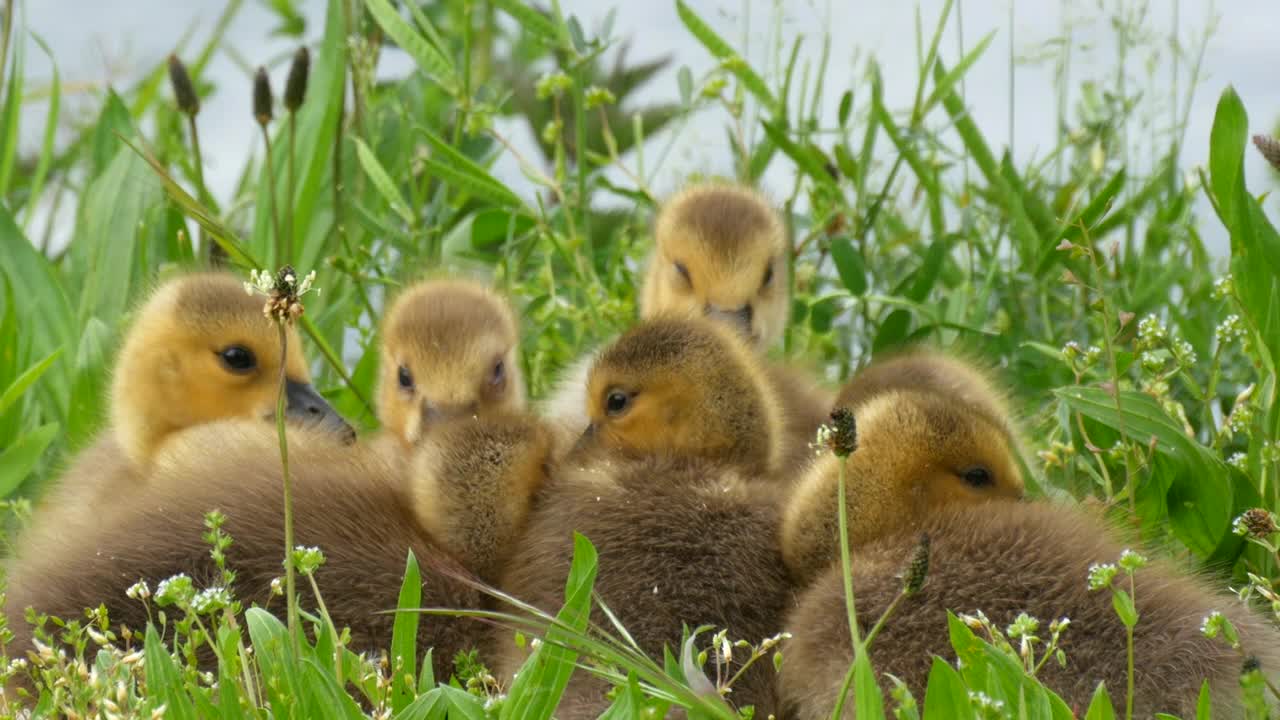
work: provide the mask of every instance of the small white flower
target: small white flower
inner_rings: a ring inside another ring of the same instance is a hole
[[[151,592],[149,587],[145,580],[140,580],[130,586],[126,591],[126,596],[131,599],[136,600],[141,600],[145,601],[151,597]]]
[[[1215,280],[1213,288],[1213,297],[1216,299],[1222,299],[1234,293],[1234,282],[1232,274],[1228,274]]]
[[[1089,567],[1088,576],[1088,586],[1090,590],[1098,590],[1109,587],[1119,571],[1115,564],[1107,563],[1100,564],[1094,563]]]
[[[1235,452],[1228,458],[1227,462],[1234,467],[1243,472],[1248,472],[1248,457],[1246,453],[1242,452]],[[1240,521],[1238,517],[1236,521]]]
[[[1226,345],[1241,340],[1245,335],[1245,327],[1239,315],[1234,313],[1227,316],[1217,327],[1215,331],[1215,337],[1220,345]]]

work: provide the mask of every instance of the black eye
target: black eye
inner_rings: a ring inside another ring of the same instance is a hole
[[[629,405],[631,398],[627,393],[620,391],[611,391],[606,399],[606,411],[608,415],[615,416],[625,411]]]
[[[674,264],[675,270],[679,273],[686,283],[692,285],[691,277],[687,268],[683,263],[677,261]]]
[[[505,362],[502,360],[498,360],[494,365],[490,382],[494,385],[497,385],[501,383],[505,380]]]
[[[969,485],[976,488],[983,488],[992,486],[994,483],[994,478],[992,474],[988,469],[981,467],[976,467],[963,471],[962,476],[963,480]]]
[[[412,375],[406,367],[402,365],[398,370],[398,381],[401,388],[407,390],[412,390],[414,386],[414,383]]]
[[[766,269],[761,286],[763,288],[768,288],[771,284],[773,280],[774,274],[773,264],[771,263]]]
[[[256,368],[256,358],[253,352],[247,348],[238,345],[234,345],[221,350],[218,354],[223,366],[232,373],[243,374],[250,372]]]

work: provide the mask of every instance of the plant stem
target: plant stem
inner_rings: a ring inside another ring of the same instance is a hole
[[[197,194],[202,202],[209,204],[209,196],[204,177],[202,156],[195,114],[187,114],[191,139]],[[226,254],[218,244],[211,241],[203,227],[197,223],[198,243],[202,252],[207,252],[207,258],[211,264],[223,264],[227,258]]]
[[[283,265],[283,240],[278,213],[275,201],[275,180],[271,141],[266,123],[260,124],[266,149],[266,159],[268,206],[271,215],[276,242],[276,265]]]
[[[839,536],[844,591],[852,644],[856,654],[862,644],[857,623],[854,593],[852,583],[851,555],[849,543],[848,525],[846,503],[846,478],[847,458],[840,458],[837,493]]]
[[[286,210],[286,254],[281,264],[292,264],[294,260],[294,225],[295,177],[294,166],[296,123],[296,111],[290,111],[289,118],[288,184]]]
[[[288,628],[295,653],[299,652],[298,637],[298,614],[295,571],[292,557],[294,544],[292,506],[292,490],[288,459],[288,446],[285,428],[285,390],[286,386],[285,371],[287,355],[287,335],[284,322],[277,321],[281,352],[276,413],[276,426],[281,459],[284,502],[284,532]]]
[[[905,587],[894,598],[882,614],[870,631],[864,641],[863,645],[864,649],[869,648],[872,642],[887,620],[897,608],[900,603],[907,595]]]
[[[323,620],[334,639],[334,656],[337,685],[341,688],[345,687],[342,661],[344,648],[341,638],[328,612],[313,574],[309,572],[306,576],[310,584]]]
[[[1132,720],[1133,716],[1134,686],[1134,628],[1126,623],[1127,647],[1127,685],[1126,708],[1126,720]],[[1133,575],[1131,572],[1129,577],[1130,585],[1130,598],[1136,613],[1136,595]]]

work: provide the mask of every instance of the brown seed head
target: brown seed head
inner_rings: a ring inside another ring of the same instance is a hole
[[[264,67],[259,67],[255,75],[253,93],[253,108],[254,116],[258,123],[265,126],[272,120],[273,112],[273,97],[269,77]]]
[[[1280,171],[1280,140],[1264,135],[1254,135],[1252,139],[1256,147],[1260,153],[1269,163],[1275,170]]]
[[[850,409],[842,407],[832,410],[830,426],[831,430],[828,441],[829,447],[837,457],[846,457],[854,452],[857,448],[857,433],[855,417]]]
[[[928,575],[931,545],[931,541],[928,533],[922,533],[911,560],[904,575],[904,594],[911,595],[917,593],[923,586]]]
[[[288,75],[284,97],[284,105],[289,112],[297,112],[304,100],[307,88],[309,69],[309,52],[304,45],[296,52]]]
[[[199,99],[191,79],[184,64],[177,56],[171,54],[168,59],[169,74],[177,105],[180,111],[193,117],[199,112],[200,106]]]
[[[1249,536],[1260,539],[1264,539],[1280,530],[1277,526],[1271,513],[1264,508],[1253,508],[1244,512],[1242,517],[1243,523]]]

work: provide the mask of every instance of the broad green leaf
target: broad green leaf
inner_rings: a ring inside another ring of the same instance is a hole
[[[447,142],[426,128],[418,127],[417,129],[426,139],[433,153],[424,163],[430,171],[464,192],[483,197],[500,206],[524,210],[524,204],[520,198],[486,171]]]
[[[354,138],[356,145],[358,159],[367,176],[392,210],[407,224],[412,225],[415,221],[415,217],[394,183],[373,152],[359,137]],[[369,2],[386,2],[386,0],[369,0]]]
[[[888,352],[899,346],[906,337],[911,323],[911,312],[900,308],[892,311],[880,325],[872,345],[873,355]]]
[[[421,614],[416,612],[421,606],[422,579],[416,558],[410,549],[407,558],[405,572],[399,595],[393,629],[391,651],[392,667],[400,668],[393,678],[391,701],[393,712],[399,712],[407,706],[414,696],[414,688],[408,678],[413,678],[416,673],[417,632]],[[423,691],[430,688],[419,688]]]
[[[60,426],[56,423],[49,423],[38,427],[21,436],[11,445],[0,452],[0,497],[7,497],[20,486],[22,482],[34,468],[48,447],[57,436]]]
[[[1113,588],[1113,607],[1124,625],[1129,628],[1133,627],[1137,624],[1139,617],[1132,598],[1127,591],[1117,588]]]
[[[967,687],[958,672],[940,657],[934,656],[926,687],[923,715],[923,720],[953,720],[961,708],[968,708],[970,704]]]
[[[1196,720],[1211,720],[1212,716],[1212,710],[1211,693],[1208,679],[1205,679],[1201,685],[1197,703]]]
[[[1084,720],[1115,720],[1114,708],[1104,683],[1099,683],[1093,695]]]
[[[37,381],[61,354],[61,349],[57,349],[19,375],[0,395],[0,415],[4,414],[25,392],[31,385]]]
[[[561,33],[554,22],[532,5],[520,0],[493,0],[494,5],[511,15],[523,29],[538,37],[550,47],[557,47],[561,45]]]
[[[861,720],[878,720],[884,717],[883,702],[881,694],[869,656],[865,649],[860,649],[855,658],[854,677],[856,719]]]
[[[830,246],[831,256],[834,262],[840,279],[845,288],[855,296],[861,295],[867,291],[866,266],[860,253],[854,249],[849,238],[842,235],[831,239]]]
[[[676,0],[676,9],[681,20],[690,33],[715,57],[726,65],[728,70],[738,78],[746,89],[759,100],[770,113],[777,111],[779,104],[763,80],[727,43],[682,0]]]
[[[156,707],[163,705],[165,709],[163,715],[174,720],[196,720],[197,715],[184,687],[182,676],[168,649],[153,625],[149,623],[146,632],[144,646],[144,662],[147,692]]]
[[[409,23],[405,21],[388,0],[365,0],[365,4],[373,17],[392,40],[415,60],[421,70],[438,83],[451,95],[457,93],[459,85],[454,67],[446,55],[419,34]]]
[[[1223,92],[1218,102],[1210,137],[1209,164],[1211,187],[1216,200],[1222,222],[1233,235],[1238,231],[1236,208],[1239,192],[1243,185],[1243,163],[1248,127],[1248,121],[1244,106],[1233,87],[1228,86]]]
[[[562,626],[579,634],[586,630],[591,606],[591,592],[596,577],[598,556],[594,546],[583,536],[575,532],[573,560],[566,585],[565,604],[557,615],[557,623],[548,629],[546,639],[523,665],[510,688],[508,702],[502,707],[501,720],[548,720],[556,708],[574,670],[577,652],[559,645],[570,641],[570,636]]]

